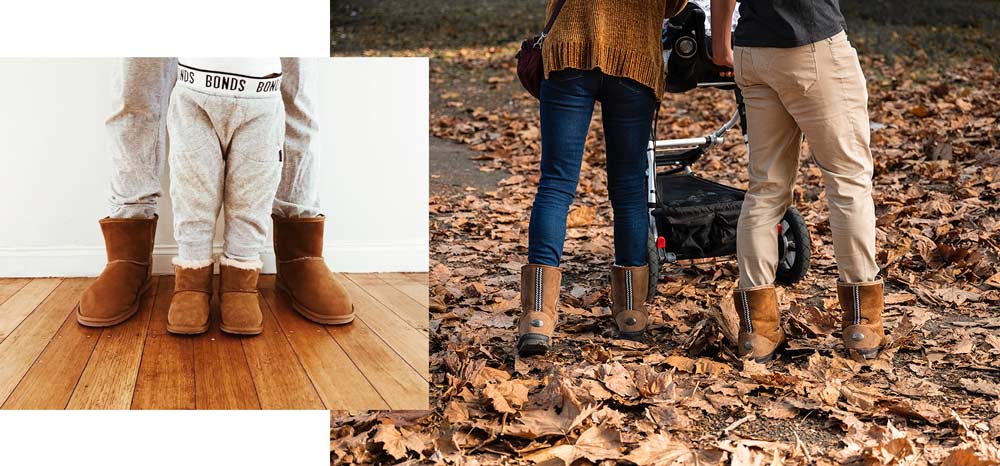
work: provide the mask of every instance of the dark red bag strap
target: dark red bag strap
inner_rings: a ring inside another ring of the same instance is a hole
[[[558,0],[551,16],[547,22],[538,40],[534,46],[540,48],[541,44],[544,39],[548,34],[557,18],[558,15],[566,1],[567,0]]]

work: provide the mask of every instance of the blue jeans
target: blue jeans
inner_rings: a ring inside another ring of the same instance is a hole
[[[541,83],[540,110],[542,150],[541,161],[541,177],[531,213],[528,242],[528,263],[559,266],[566,234],[566,219],[578,184],[584,148],[595,102],[600,100],[605,134],[609,198],[613,210],[615,263],[622,266],[638,266],[646,264],[646,246],[648,231],[645,174],[647,166],[646,151],[657,101],[654,90],[629,78],[610,76],[598,70],[569,69],[553,72]]]

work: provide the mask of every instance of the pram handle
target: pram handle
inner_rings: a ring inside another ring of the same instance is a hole
[[[656,140],[653,145],[655,149],[687,149],[697,147],[701,147],[705,148],[725,142],[725,133],[734,126],[739,121],[740,116],[737,110],[730,119],[716,131],[706,136],[694,138]]]

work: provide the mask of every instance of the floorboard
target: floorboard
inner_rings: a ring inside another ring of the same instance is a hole
[[[106,328],[83,327],[76,322],[75,308],[93,278],[0,278],[0,409],[321,409],[348,410],[427,409],[429,388],[426,289],[426,274],[354,274],[338,276],[353,297],[357,317],[353,323],[339,326],[321,326],[296,313],[282,292],[275,291],[273,274],[260,277],[260,302],[264,317],[265,332],[257,336],[231,336],[220,331],[218,294],[213,296],[209,332],[195,336],[176,336],[165,330],[174,284],[174,276],[156,276],[150,291],[143,296],[138,313],[122,324]]]
[[[42,303],[64,280],[48,278],[46,279],[33,279],[4,302],[0,307],[0,342],[4,341],[38,305]]]
[[[166,329],[168,312],[174,284],[174,276],[162,276],[153,308],[132,404],[132,409],[195,409],[195,390],[194,351],[193,340],[198,337],[172,335]]]
[[[66,409],[128,409],[131,405],[151,312],[157,293],[153,291],[143,295],[136,315],[121,324],[104,328],[99,340],[68,404]],[[152,290],[158,290],[160,277],[153,277]]]
[[[28,311],[14,309],[10,311],[28,314],[23,320],[0,344],[0,402],[5,402],[22,378],[28,371],[75,307],[83,291],[93,279],[67,279],[60,281],[59,285],[39,304]]]
[[[345,276],[399,317],[417,330],[427,330],[429,317],[426,305],[422,305],[407,294],[388,283],[381,278],[368,274],[345,274]]]
[[[358,285],[352,281],[345,278],[343,282],[354,299],[357,316],[362,320],[391,348],[426,380],[430,380],[428,366],[429,343],[427,331],[415,329]]]

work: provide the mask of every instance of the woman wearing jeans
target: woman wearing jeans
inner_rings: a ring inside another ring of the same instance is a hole
[[[528,244],[528,264],[522,267],[521,286],[522,314],[518,324],[518,353],[522,356],[542,354],[549,349],[556,323],[561,276],[559,265],[566,232],[566,218],[578,183],[585,143],[595,102],[600,101],[607,148],[608,189],[614,217],[615,263],[611,269],[612,313],[622,337],[639,338],[648,324],[645,304],[647,289],[646,245],[648,230],[645,191],[646,150],[655,111],[664,88],[661,31],[663,19],[677,13],[685,5],[686,0],[566,0],[542,48],[545,76],[541,84],[540,107],[542,150],[540,180],[531,215]],[[551,0],[547,16],[551,15],[558,0]]]

